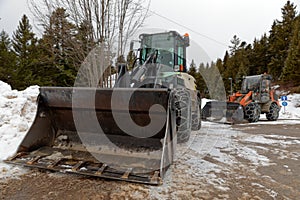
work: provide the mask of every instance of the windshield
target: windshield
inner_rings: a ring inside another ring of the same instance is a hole
[[[143,38],[143,44],[142,48],[145,48],[160,49],[169,51],[174,52],[174,48],[173,50],[174,44],[174,38],[172,35],[166,34],[156,34],[152,35],[144,35]]]
[[[141,59],[141,64],[143,64],[150,57],[155,54],[155,59],[150,61],[155,63],[159,63],[165,65],[174,69],[175,64],[176,65],[185,67],[186,63],[185,59],[185,49],[186,45],[182,39],[178,36],[171,32],[171,33],[149,34],[142,35],[141,55],[142,61]]]
[[[258,92],[260,87],[260,81],[261,77],[260,76],[257,76],[253,77],[248,77],[244,79],[242,86],[242,91],[240,92],[244,93],[248,93],[250,91]]]
[[[144,35],[143,39],[142,50],[142,59],[144,63],[151,55],[155,53],[156,55],[155,60],[152,61],[154,62],[163,64],[173,68],[174,64],[174,37],[173,37],[168,34],[156,34],[152,35]]]

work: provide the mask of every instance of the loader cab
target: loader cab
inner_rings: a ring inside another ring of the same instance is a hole
[[[258,76],[248,76],[243,78],[242,87],[241,93],[244,94],[246,94],[250,92],[250,91],[257,92],[259,91],[261,82],[261,77],[260,75]]]
[[[253,92],[252,99],[262,103],[268,102],[270,98],[271,84],[272,77],[273,76],[264,74],[262,75],[250,76],[244,77],[242,85],[242,88],[241,93],[243,94],[247,94],[251,91]]]
[[[175,31],[168,32],[151,34],[141,34],[139,37],[141,42],[140,55],[139,54],[141,65],[149,59],[153,63],[159,63],[166,67],[165,71],[187,72],[186,57],[186,49],[189,45],[189,37],[187,33],[183,36]]]
[[[243,78],[242,89],[241,93],[246,94],[250,91],[259,92],[266,92],[270,91],[271,87],[272,76],[263,74],[264,75],[248,76],[247,76]]]
[[[173,30],[168,32],[159,33],[151,34],[141,34],[139,37],[140,47],[136,54],[136,58],[132,66],[132,71],[130,74],[129,83],[130,87],[157,88],[170,88],[185,87],[185,82],[181,74],[187,72],[186,50],[189,45],[189,37],[187,33],[183,36]]]

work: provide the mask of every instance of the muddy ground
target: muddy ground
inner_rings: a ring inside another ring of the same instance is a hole
[[[141,199],[220,199],[298,199],[300,195],[300,124],[286,124],[276,125],[272,124],[224,125],[205,122],[199,133],[194,133],[187,149],[178,147],[179,157],[169,170],[163,184],[159,186],[153,186],[93,178],[34,170],[30,170],[18,178],[0,180],[0,199],[65,199]]]

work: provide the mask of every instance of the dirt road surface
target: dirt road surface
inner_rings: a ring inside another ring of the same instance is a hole
[[[178,147],[178,158],[169,170],[163,184],[159,186],[153,186],[93,178],[34,170],[30,170],[25,174],[17,178],[0,179],[0,199],[12,200],[17,199],[62,199],[66,200],[87,199],[201,199],[298,199],[300,195],[300,123],[291,123],[287,121],[280,124],[259,123],[255,124],[227,125],[204,122],[201,131],[193,133],[188,145]]]

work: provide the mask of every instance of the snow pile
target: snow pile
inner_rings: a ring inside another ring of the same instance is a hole
[[[201,106],[202,110],[203,108],[206,104],[208,102],[213,101],[213,100],[205,98],[202,98],[201,101]]]
[[[34,119],[36,111],[36,101],[39,91],[39,86],[32,86],[23,91],[12,90],[11,86],[1,81],[0,82],[0,178],[4,178],[11,175],[19,172],[19,170],[3,163],[2,161],[13,155],[24,137],[28,129],[31,125]]]
[[[300,119],[300,94],[292,94],[287,96],[287,101],[285,101],[289,104],[285,107],[282,106],[279,119]],[[281,104],[282,105],[282,102],[280,102]]]

